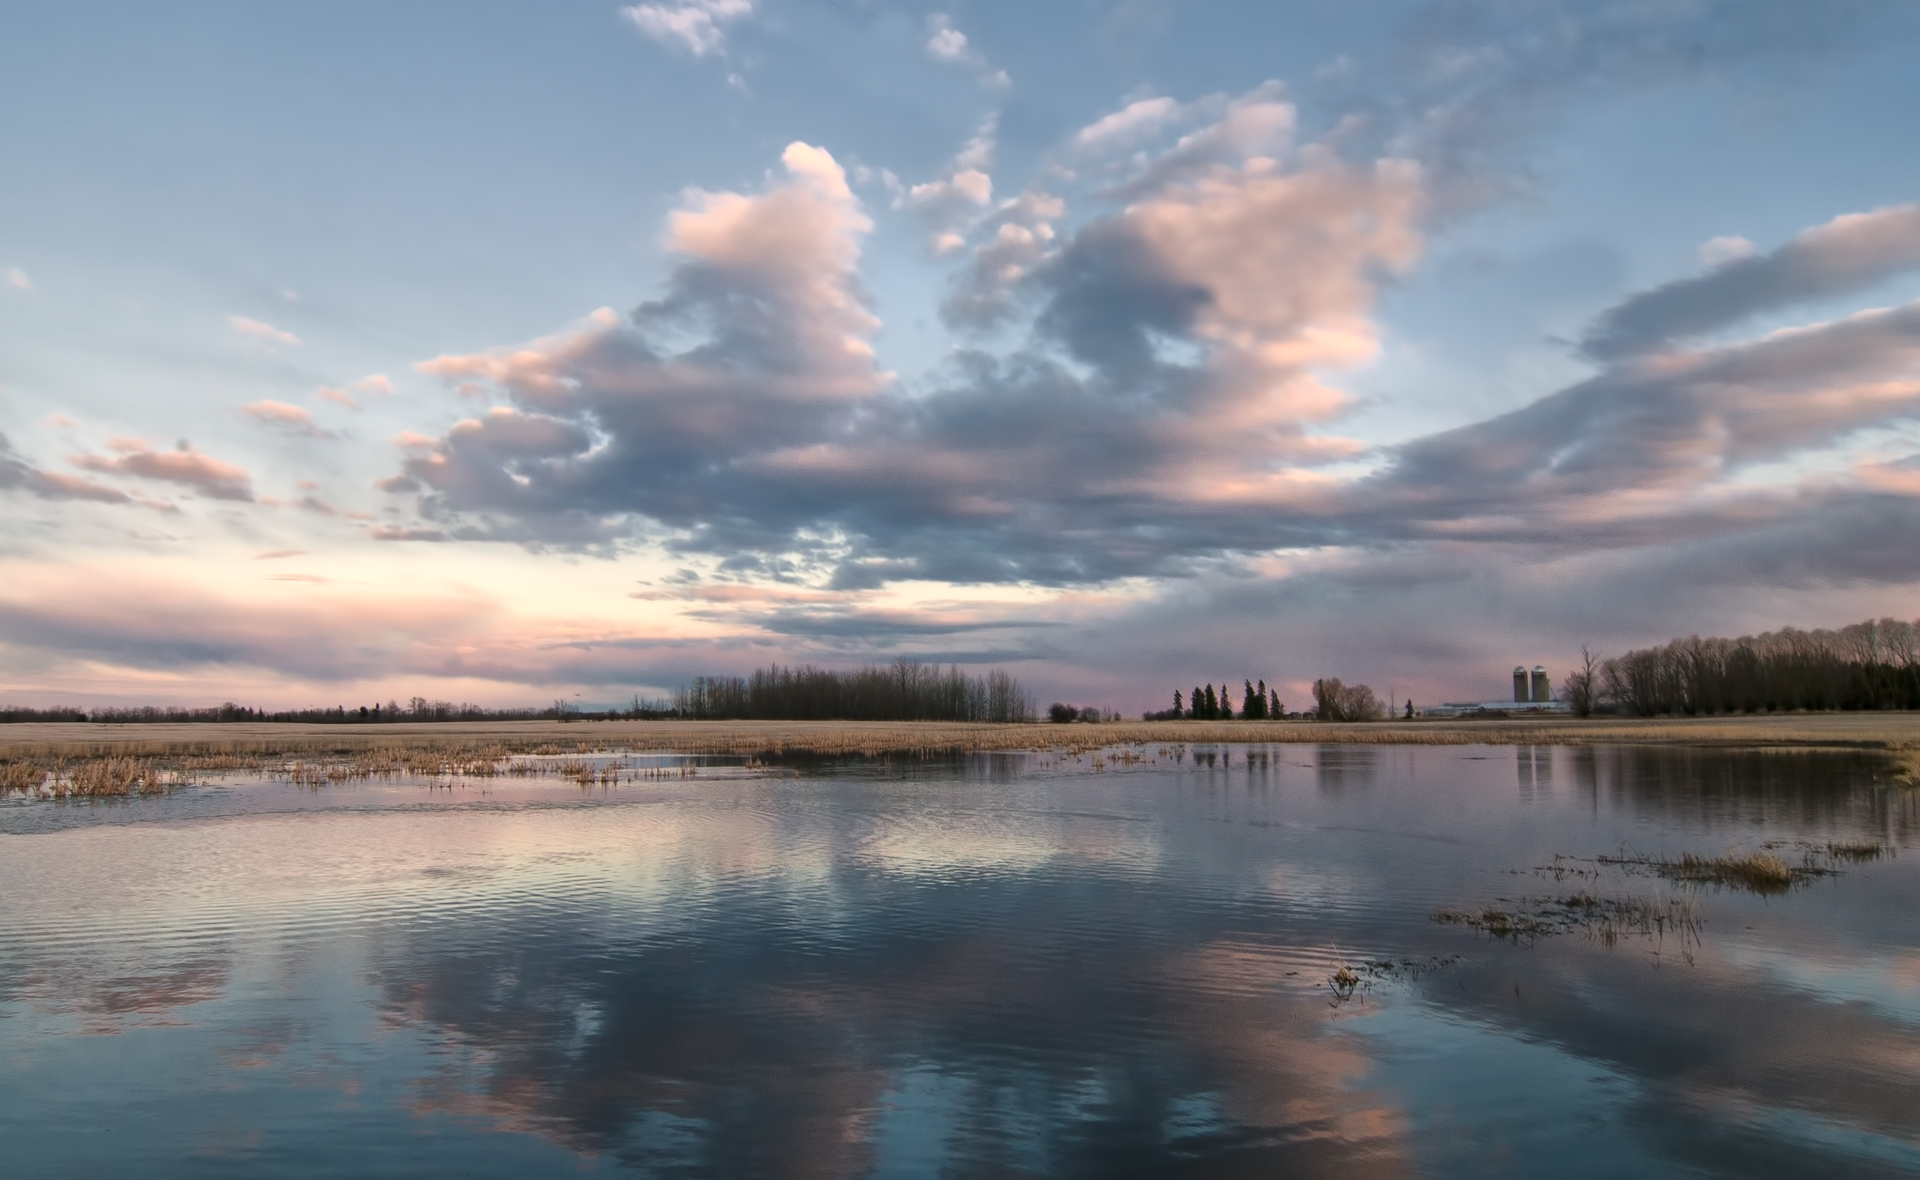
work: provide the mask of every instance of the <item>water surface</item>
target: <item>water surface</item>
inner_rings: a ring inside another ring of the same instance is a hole
[[[1917,802],[1866,756],[1652,749],[1203,747],[759,768],[708,757],[697,774],[584,789],[555,779],[365,783],[312,789],[236,778],[159,799],[97,804],[12,800],[0,809],[0,1136],[7,1177],[96,1175],[1219,1176],[1920,1176],[1920,922],[1915,919]],[[1890,854],[1775,897],[1675,884],[1580,858],[1754,849],[1770,842],[1788,859],[1835,840],[1881,843]],[[1429,916],[1575,891],[1693,905],[1697,927],[1607,940],[1583,930],[1515,945]]]

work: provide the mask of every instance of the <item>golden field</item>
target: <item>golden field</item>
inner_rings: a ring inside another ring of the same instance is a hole
[[[0,761],[99,757],[349,755],[375,749],[497,746],[515,753],[565,753],[615,749],[744,754],[775,753],[857,754],[1065,749],[1082,750],[1115,745],[1197,743],[1299,743],[1581,745],[1621,743],[1920,751],[1920,713],[1880,712],[1639,719],[1634,718],[1467,720],[1446,719],[1357,723],[1274,721],[1193,722],[1189,721],[1004,725],[937,722],[616,721],[384,724],[17,724],[0,731]]]

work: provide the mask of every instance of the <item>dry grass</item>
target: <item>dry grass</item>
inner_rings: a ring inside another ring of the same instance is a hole
[[[1359,723],[1275,722],[1129,722],[1095,725],[845,722],[552,721],[374,725],[225,724],[133,725],[27,723],[0,729],[0,759],[70,756],[190,754],[209,758],[351,753],[375,748],[448,749],[495,744],[517,753],[605,751],[619,749],[748,754],[766,752],[841,754],[1057,749],[1084,751],[1107,746],[1182,743],[1554,744],[1559,745],[1639,744],[1888,750],[1920,768],[1920,713],[1878,712],[1710,718],[1465,720],[1445,719]]]
[[[1654,875],[1673,881],[1712,885],[1764,895],[1779,895],[1813,880],[1839,873],[1839,863],[1859,863],[1877,860],[1891,852],[1888,847],[1875,841],[1852,840],[1823,843],[1798,842],[1791,845],[1802,851],[1801,864],[1792,864],[1775,851],[1790,845],[1777,841],[1758,850],[1734,850],[1719,856],[1685,853],[1676,858],[1627,855],[1597,857],[1596,863]]]
[[[206,774],[240,771],[272,775],[306,785],[389,777],[463,778],[555,773],[550,767],[522,765],[525,756],[572,757],[619,752],[665,751],[755,757],[938,756],[987,751],[1052,751],[1072,755],[1107,750],[1106,760],[1126,764],[1134,757],[1127,747],[1249,744],[1586,745],[1622,743],[1787,749],[1877,749],[1893,753],[1896,773],[1920,779],[1920,712],[1691,719],[1524,719],[1500,721],[1447,720],[1329,724],[1306,722],[1145,722],[1090,725],[844,722],[493,722],[381,725],[185,724],[133,725],[29,723],[0,728],[0,793],[47,793],[57,788],[71,794],[116,794],[126,770],[81,770],[91,764],[137,762],[157,772],[133,771],[125,793],[147,792]]]
[[[17,793],[51,799],[84,798],[119,798],[162,794],[185,781],[179,771],[171,769],[154,760],[121,756],[108,756],[57,763],[49,767],[25,762],[9,762],[0,767],[0,795]]]

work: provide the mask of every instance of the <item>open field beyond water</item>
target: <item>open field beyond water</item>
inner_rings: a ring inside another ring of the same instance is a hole
[[[517,751],[546,747],[568,752],[613,748],[716,753],[776,752],[837,754],[902,752],[1091,749],[1112,745],[1223,742],[1401,745],[1514,745],[1677,744],[1719,746],[1920,750],[1920,713],[1880,712],[1709,717],[1389,721],[1372,723],[1268,722],[1128,722],[1094,725],[1002,725],[935,722],[743,721],[488,722],[415,724],[19,724],[0,730],[0,758],[231,752],[259,754],[349,752],[370,747],[499,744]]]

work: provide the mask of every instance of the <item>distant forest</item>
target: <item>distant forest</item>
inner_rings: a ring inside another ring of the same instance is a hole
[[[51,722],[86,722],[126,724],[236,722],[279,722],[355,724],[484,721],[625,719],[664,717],[671,713],[667,702],[646,702],[636,697],[629,707],[589,712],[561,701],[545,708],[491,709],[469,703],[458,704],[415,697],[406,706],[392,701],[365,706],[270,711],[228,702],[208,708],[104,707],[95,709],[0,707],[0,723]]]
[[[974,677],[951,665],[945,669],[904,659],[889,665],[874,665],[847,670],[772,665],[747,677],[700,678],[674,695],[672,715],[690,719],[739,720],[801,720],[1027,722],[1035,719],[1034,702],[1017,680],[999,669]]]
[[[1785,629],[1736,639],[1691,637],[1601,660],[1589,659],[1563,683],[1562,695],[1577,713],[1591,712],[1597,704],[1640,716],[1798,710],[1920,710],[1920,623],[1883,617],[1834,630]]]
[[[200,709],[141,707],[80,709],[0,707],[0,722],[194,723],[203,722],[292,722],[342,724],[554,720],[834,720],[1025,722],[1036,719],[1032,699],[1015,678],[998,669],[976,677],[959,670],[902,659],[890,665],[862,667],[848,670],[771,666],[746,677],[700,677],[665,701],[634,698],[628,707],[587,711],[562,700],[546,708],[494,709],[416,697],[405,705],[393,701],[365,706],[269,711],[231,703]]]

